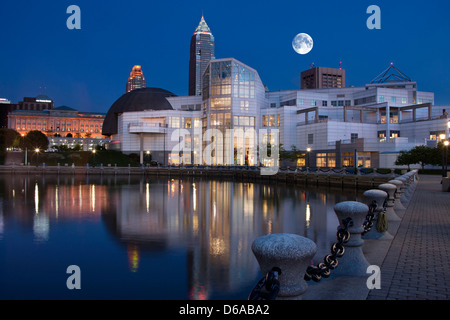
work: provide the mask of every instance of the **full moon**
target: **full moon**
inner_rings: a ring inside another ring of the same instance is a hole
[[[301,54],[306,54],[310,52],[312,50],[313,46],[313,40],[308,34],[304,33],[300,33],[295,36],[295,37],[292,42],[293,49],[298,53]]]

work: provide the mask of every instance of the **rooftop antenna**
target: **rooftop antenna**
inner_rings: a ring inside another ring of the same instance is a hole
[[[314,68],[315,67],[315,63],[313,61],[310,66],[310,68]]]
[[[339,68],[341,71],[342,67],[342,61],[340,61],[339,64]]]

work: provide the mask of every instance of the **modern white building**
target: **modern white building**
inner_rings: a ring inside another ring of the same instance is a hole
[[[357,165],[361,167],[392,168],[399,152],[410,149],[417,145],[435,145],[442,137],[449,138],[448,115],[449,106],[434,106],[434,93],[418,91],[417,83],[408,78],[392,65],[381,75],[365,86],[321,89],[270,91],[265,87],[256,70],[233,58],[212,60],[204,72],[202,82],[202,95],[181,97],[163,89],[153,88],[139,89],[124,95],[114,103],[107,115],[103,127],[103,134],[110,136],[113,142],[110,146],[127,153],[140,153],[142,163],[145,154],[151,154],[153,160],[166,164],[265,165],[273,163],[273,159],[264,156],[260,143],[275,146],[281,144],[287,151],[294,147],[308,154],[308,165],[312,167],[340,167]],[[296,164],[305,166],[305,157]]]

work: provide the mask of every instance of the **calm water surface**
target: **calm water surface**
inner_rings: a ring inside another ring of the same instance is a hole
[[[261,275],[258,265],[251,250],[251,244],[257,237],[271,233],[294,233],[312,239],[319,246],[315,260],[320,261],[329,251],[330,245],[335,242],[338,223],[333,207],[338,202],[350,200],[360,201],[362,191],[296,186],[193,179],[159,179],[148,177],[113,177],[35,176],[1,175],[0,180],[0,299],[232,299],[245,300]],[[65,272],[69,265],[78,265],[81,271],[81,290],[69,290],[65,283],[70,274]]]

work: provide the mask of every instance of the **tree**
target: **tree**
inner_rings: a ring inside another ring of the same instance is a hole
[[[34,131],[29,131],[26,136],[21,139],[21,143],[20,145],[23,150],[25,148],[30,149],[34,149],[38,148],[43,151],[48,149],[49,141],[46,135],[42,133],[43,132],[36,130],[32,130]]]
[[[280,144],[279,153],[280,161],[287,160],[296,164],[297,164],[298,159],[306,157],[305,156],[305,154],[301,151],[297,149],[295,145],[292,145],[290,151],[286,151],[284,148],[283,144]]]
[[[408,165],[408,169],[411,164],[420,164],[423,170],[426,164],[435,165],[439,165],[441,161],[439,155],[439,148],[433,148],[426,146],[417,146],[409,151],[402,151],[399,155],[395,163],[397,165]]]
[[[12,129],[2,128],[0,130],[0,164],[4,164],[4,162],[6,158],[7,152],[7,148],[16,147],[18,147],[18,143],[20,140],[20,134],[16,131]]]
[[[416,146],[416,147],[410,150],[412,156],[415,163],[419,163],[423,169],[426,164],[434,165],[438,165],[440,163],[438,155],[438,149],[436,148],[432,148],[425,146]]]
[[[2,148],[6,148],[19,147],[20,143],[20,138],[21,138],[20,134],[16,131],[12,129],[6,128],[1,128],[0,131],[0,144]]]
[[[410,170],[410,165],[416,163],[413,158],[412,154],[408,151],[401,151],[397,158],[396,162],[395,160],[395,165],[401,166],[406,165],[408,166],[408,170]]]

